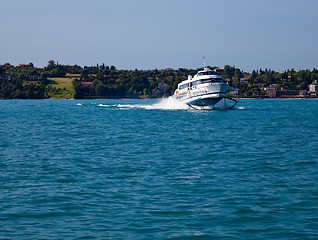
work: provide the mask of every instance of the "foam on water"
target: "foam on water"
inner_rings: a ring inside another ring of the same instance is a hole
[[[117,106],[121,104],[99,104],[98,107],[119,107]]]
[[[145,105],[137,104],[98,104],[99,107],[113,107],[121,109],[137,108],[148,109],[164,109],[168,110],[181,109],[189,109],[189,106],[174,99],[170,97],[169,98],[165,98],[160,100],[159,102],[152,104]],[[83,105],[81,104],[76,104],[79,105]]]
[[[164,109],[168,110],[181,109],[189,109],[189,106],[183,103],[182,103],[171,97],[167,98],[164,98],[160,100],[161,101],[157,103],[152,105],[144,106],[144,108],[149,109]]]
[[[112,103],[112,104],[99,103],[97,107],[115,108],[124,109],[122,110],[129,109],[137,108],[152,110],[150,109],[169,110],[218,110],[239,109],[245,109],[241,107],[236,107],[232,108],[234,102],[228,100],[224,100],[224,99],[217,103],[214,107],[212,106],[206,106],[202,107],[196,106],[191,107],[188,105],[184,103],[180,102],[175,99],[171,97],[168,98],[163,98],[152,104],[142,105],[144,104],[126,104],[120,103],[116,104]],[[82,106],[83,104],[78,102],[77,106]]]

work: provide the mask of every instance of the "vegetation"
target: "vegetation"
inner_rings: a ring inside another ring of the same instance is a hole
[[[66,77],[64,78],[48,78],[49,82],[48,86],[47,84],[45,91],[46,89],[45,96],[48,98],[58,99],[73,98],[75,93],[72,83],[72,78],[70,77]]]
[[[55,98],[132,98],[158,97],[167,96],[172,94],[182,80],[186,79],[188,75],[194,75],[199,69],[188,69],[180,68],[176,70],[170,69],[160,70],[156,69],[152,70],[117,70],[115,66],[98,65],[89,67],[85,66],[83,67],[75,65],[61,65],[50,59],[47,66],[43,68],[36,68],[32,63],[13,66],[8,63],[0,66],[0,99],[32,99]],[[218,73],[230,84],[228,85],[234,89],[239,89],[239,93],[238,97],[268,97],[266,89],[270,87],[279,90],[283,89],[291,91],[308,90],[308,85],[318,78],[318,69],[296,71],[292,69],[281,73],[269,69],[261,70],[263,69],[255,70],[251,73],[244,72],[233,66],[225,65],[224,70],[220,69]],[[165,88],[160,88],[159,83],[164,84]]]

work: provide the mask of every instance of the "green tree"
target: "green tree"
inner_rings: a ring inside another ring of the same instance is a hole
[[[5,74],[5,70],[1,65],[0,67],[0,75],[4,75]]]
[[[48,63],[47,67],[46,68],[49,72],[50,70],[51,72],[52,68],[53,70],[56,65],[54,60],[50,60]]]

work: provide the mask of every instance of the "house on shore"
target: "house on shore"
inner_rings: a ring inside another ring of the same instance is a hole
[[[33,67],[33,64],[19,64],[19,67],[28,68]]]
[[[268,94],[270,98],[276,98],[277,96],[277,92],[275,88],[268,88],[267,91],[268,89]]]
[[[318,84],[316,79],[312,84],[309,85],[309,89],[310,95],[318,95]]]
[[[230,95],[233,96],[238,96],[239,94],[239,89],[235,88],[232,88],[229,92]]]
[[[92,82],[82,82],[82,84],[81,82],[82,86],[92,86]]]
[[[158,88],[160,90],[164,90],[167,86],[168,88],[168,84],[160,83],[159,83]]]

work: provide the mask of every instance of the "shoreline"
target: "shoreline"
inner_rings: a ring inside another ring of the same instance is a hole
[[[13,98],[11,99],[0,99],[0,101],[3,100],[117,100],[153,100],[168,99],[166,98],[85,98],[81,99],[69,98],[43,98],[35,99]],[[302,100],[300,99],[307,100],[305,99],[312,100],[317,100],[318,98],[318,96],[314,97],[300,97],[282,98],[241,98],[237,97],[236,99],[234,96],[234,99],[241,100],[284,100],[286,99],[291,100],[295,99]]]

